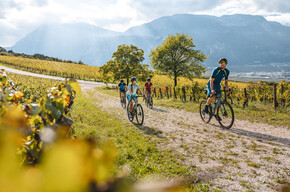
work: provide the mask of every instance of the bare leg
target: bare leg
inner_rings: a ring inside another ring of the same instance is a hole
[[[130,111],[132,114],[133,108],[133,103],[131,99],[130,104]]]
[[[215,96],[210,97],[207,101],[207,105],[209,105],[215,98]]]

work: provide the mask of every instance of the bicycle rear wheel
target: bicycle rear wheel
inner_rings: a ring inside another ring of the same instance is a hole
[[[122,98],[121,104],[124,109],[126,109],[126,99],[124,95]]]
[[[222,101],[221,104],[221,106],[218,106],[217,111],[217,115],[219,116],[218,121],[220,125],[224,128],[229,129],[231,128],[234,122],[234,112],[231,106],[228,102]]]
[[[211,114],[211,108],[210,106],[208,107],[209,113],[206,113],[203,111],[206,103],[206,100],[205,99],[200,102],[199,110],[201,118],[204,122],[209,123],[212,117],[210,114]]]
[[[151,110],[153,107],[153,100],[152,96],[150,96],[149,107]]]
[[[132,122],[134,120],[134,116],[133,113],[130,113],[130,101],[127,106],[127,113],[129,121]],[[133,109],[134,111],[134,108]]]
[[[141,125],[143,124],[144,118],[144,114],[142,106],[139,104],[138,103],[136,110],[137,110],[136,113],[136,119],[138,124]]]

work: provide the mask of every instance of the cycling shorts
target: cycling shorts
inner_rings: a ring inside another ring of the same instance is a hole
[[[212,93],[210,85],[208,83],[207,88],[207,94],[209,97]],[[214,85],[214,90],[216,91],[220,91],[221,90],[221,86],[219,85]],[[219,92],[217,96],[220,97],[221,97],[221,92]]]
[[[150,90],[146,89],[147,93],[151,94],[152,92],[150,88]]]
[[[133,100],[136,100],[137,96],[135,93],[134,95],[132,95]],[[131,99],[131,98],[129,94],[127,94],[127,100],[130,101]]]

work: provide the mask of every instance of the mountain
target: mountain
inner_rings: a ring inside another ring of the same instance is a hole
[[[209,68],[216,66],[219,57],[227,57],[232,70],[237,71],[257,71],[290,70],[290,27],[284,26],[276,22],[267,21],[264,17],[260,16],[246,15],[227,15],[219,17],[203,15],[180,14],[171,16],[162,17],[151,22],[139,26],[133,27],[122,33],[111,31],[87,24],[83,23],[44,25],[40,27],[15,44],[12,48],[14,52],[21,52],[29,54],[39,53],[64,59],[68,59],[77,61],[81,60],[90,65],[103,65],[109,60],[119,44],[133,44],[144,50],[146,55],[145,63],[149,63],[148,54],[150,50],[158,45],[170,34],[183,33],[187,33],[193,36],[196,48],[200,50],[209,56],[205,64]]]

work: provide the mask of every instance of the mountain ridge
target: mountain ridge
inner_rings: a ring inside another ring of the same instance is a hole
[[[196,48],[210,56],[205,64],[209,68],[215,65],[219,57],[227,57],[236,71],[244,70],[242,66],[252,66],[254,71],[262,69],[266,66],[273,70],[272,63],[285,63],[290,62],[290,27],[282,25],[276,22],[267,21],[263,16],[243,15],[239,14],[235,15],[225,15],[220,17],[204,15],[180,14],[171,16],[165,16],[144,24],[130,28],[124,32],[118,32],[83,23],[57,25],[57,27],[46,25],[40,27],[15,44],[12,48],[14,51],[30,54],[38,53],[70,60],[81,60],[87,64],[100,66],[104,64],[109,60],[119,44],[133,44],[144,50],[146,59],[144,62],[149,64],[148,54],[150,50],[158,45],[170,34],[183,33],[187,33],[193,37]],[[290,63],[288,67],[279,70],[289,70]]]

